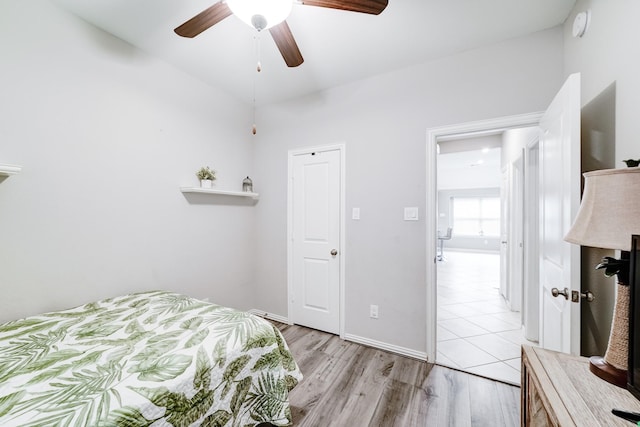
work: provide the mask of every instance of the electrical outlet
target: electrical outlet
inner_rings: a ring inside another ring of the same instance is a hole
[[[370,305],[370,318],[374,319],[378,319],[378,313],[379,315],[378,309],[378,305]]]

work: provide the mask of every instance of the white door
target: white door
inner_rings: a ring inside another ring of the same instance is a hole
[[[509,242],[508,246],[509,250],[508,284],[510,291],[509,306],[512,311],[520,312],[522,308],[523,266],[523,203],[524,183],[523,159],[521,155],[519,158],[510,165],[510,195],[509,200],[510,204],[508,221],[509,225]]]
[[[502,171],[501,180],[501,198],[500,239],[500,294],[508,304],[510,297],[510,289],[508,285],[509,265],[509,219],[510,215],[509,211],[510,203],[510,187],[509,170],[505,167]]]
[[[525,154],[525,172],[526,176],[525,181],[524,238],[525,245],[524,250],[524,264],[523,268],[524,290],[524,305],[523,313],[525,336],[527,340],[539,342],[540,310],[540,295],[539,274],[540,270],[539,239],[539,162],[539,138],[534,141],[528,145]]]
[[[290,226],[291,244],[290,261],[290,311],[293,323],[336,334],[340,333],[340,268],[341,250],[340,246],[341,158],[341,151],[336,149],[325,151],[314,151],[296,154],[291,157],[291,179],[290,184],[291,206]]]
[[[541,311],[540,344],[545,348],[575,354],[579,354],[580,334],[580,304],[571,302],[571,290],[580,290],[580,255],[579,246],[564,242],[563,238],[569,229],[579,207],[581,182],[580,167],[580,74],[574,74],[569,77],[548,108],[540,122],[540,170],[540,257]],[[551,292],[554,287],[563,293],[567,289],[568,299],[561,295],[554,297]]]

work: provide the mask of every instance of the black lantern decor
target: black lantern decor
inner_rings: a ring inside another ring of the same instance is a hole
[[[248,175],[243,181],[242,184],[242,188],[243,192],[253,192],[253,184],[251,179],[250,179]]]

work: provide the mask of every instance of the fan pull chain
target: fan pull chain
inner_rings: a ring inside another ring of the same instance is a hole
[[[253,95],[253,118],[252,135],[256,135],[257,131],[256,122],[256,98],[257,74],[254,74]],[[256,42],[256,53],[257,59],[256,72],[259,73],[262,71],[262,68],[260,60],[260,34],[259,31],[254,38]]]

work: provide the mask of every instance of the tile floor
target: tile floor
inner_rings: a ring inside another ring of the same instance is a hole
[[[487,377],[516,385],[520,385],[520,344],[537,345],[525,339],[520,321],[521,313],[510,311],[499,293],[500,279],[500,259],[497,253],[473,253],[445,250],[444,260],[438,263],[438,294],[437,363]]]

